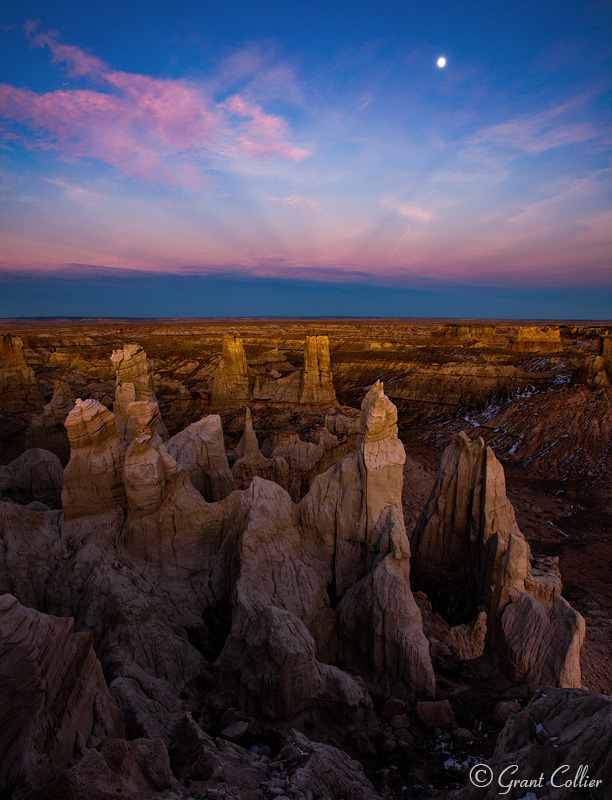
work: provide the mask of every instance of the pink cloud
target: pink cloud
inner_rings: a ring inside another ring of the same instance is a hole
[[[237,94],[225,101],[225,105],[233,115],[246,120],[238,125],[238,139],[243,149],[249,154],[258,156],[262,158],[278,157],[298,161],[310,155],[310,151],[290,145],[282,140],[287,134],[287,123],[283,118],[267,114],[257,105],[246,101]]]
[[[321,211],[321,205],[317,202],[306,196],[302,195],[292,195],[287,197],[283,198],[282,203],[284,206],[291,207],[303,207],[313,211]]]
[[[177,185],[204,183],[206,167],[220,157],[230,160],[237,156],[298,161],[309,155],[308,151],[290,144],[288,125],[282,117],[268,114],[259,106],[235,95],[223,103],[215,103],[197,86],[186,81],[155,78],[144,75],[110,70],[101,60],[72,46],[59,43],[54,32],[38,33],[32,40],[32,46],[48,46],[53,55],[53,62],[67,64],[71,75],[87,76],[105,84],[106,91],[86,89],[56,91],[42,94],[8,85],[0,85],[0,99],[5,119],[20,126],[8,134],[28,147],[58,151],[65,157],[93,158],[112,165],[128,176]]]

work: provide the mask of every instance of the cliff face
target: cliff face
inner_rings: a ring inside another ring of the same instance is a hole
[[[35,411],[41,410],[44,402],[37,385],[34,372],[28,365],[25,357],[21,338],[4,333],[0,339],[0,408],[10,412]]]
[[[510,349],[520,352],[554,352],[563,349],[560,332],[559,328],[552,328],[550,327],[542,329],[535,327],[519,327],[514,332],[510,340],[509,345]]]

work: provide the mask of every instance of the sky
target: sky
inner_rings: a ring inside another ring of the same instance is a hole
[[[66,0],[5,0],[0,26],[0,316],[398,316],[603,319],[612,318],[612,210],[611,151],[612,5],[606,0],[464,0],[391,1],[157,0],[84,4]]]

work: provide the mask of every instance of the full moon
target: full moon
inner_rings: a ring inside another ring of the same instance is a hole
[[[444,57],[439,57],[437,61],[437,66],[440,68],[442,68],[446,66],[446,58]]]

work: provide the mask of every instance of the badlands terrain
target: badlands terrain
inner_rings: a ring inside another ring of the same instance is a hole
[[[497,777],[508,764],[527,780],[567,765],[570,779],[586,764],[591,785],[510,787],[507,798],[608,798],[612,796],[612,327],[611,323],[390,320],[3,320],[0,329],[0,794],[17,800],[76,798],[233,798],[237,800],[428,798],[491,800],[500,796]],[[479,788],[469,781],[471,766],[488,763],[496,780]]]

